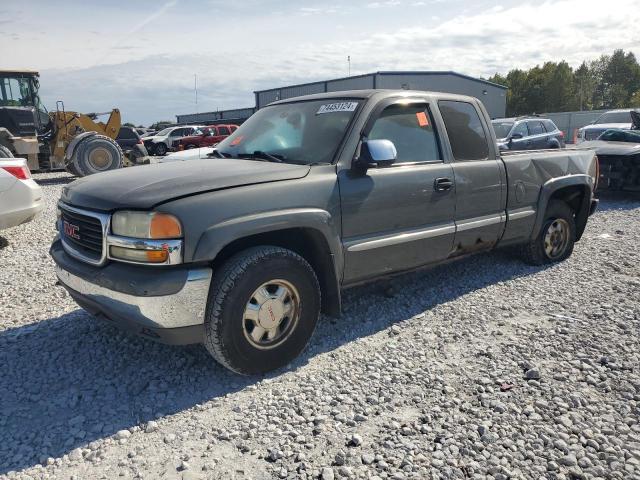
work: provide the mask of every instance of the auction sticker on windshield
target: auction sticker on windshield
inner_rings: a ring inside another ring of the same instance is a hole
[[[357,102],[340,102],[336,103],[321,105],[319,109],[316,114],[321,114],[339,112],[353,112],[357,108],[358,104]]]

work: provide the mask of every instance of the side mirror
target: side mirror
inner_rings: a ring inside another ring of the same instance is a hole
[[[366,170],[370,168],[391,166],[397,159],[397,151],[394,144],[390,140],[382,139],[377,140],[368,140],[361,143],[360,154],[355,163],[361,169]]]
[[[523,135],[519,133],[513,133],[510,138],[511,140],[522,139],[523,137]]]

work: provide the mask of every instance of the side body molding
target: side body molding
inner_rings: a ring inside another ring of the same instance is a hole
[[[593,188],[593,180],[588,174],[572,174],[566,176],[553,178],[544,183],[540,191],[540,195],[538,201],[537,215],[532,234],[534,238],[538,236],[543,226],[545,213],[550,200],[556,192],[568,187],[578,187],[583,189],[582,202],[576,214],[576,240],[580,239],[584,231],[589,214]]]

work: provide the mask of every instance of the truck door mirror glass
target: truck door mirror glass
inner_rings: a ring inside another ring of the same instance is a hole
[[[397,151],[395,145],[390,140],[382,139],[378,139],[374,140],[362,141],[360,152],[357,162],[358,167],[364,169],[375,167],[383,167],[392,165],[397,160]]]

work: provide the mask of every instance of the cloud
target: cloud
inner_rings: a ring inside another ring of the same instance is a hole
[[[128,32],[109,47],[109,50],[114,50],[121,49],[121,44],[128,41],[132,40],[133,36],[140,31],[146,26],[153,22],[162,16],[171,8],[177,4],[177,0],[171,0],[164,3],[163,5],[141,21],[133,26]],[[103,63],[109,56],[109,52],[107,52],[106,56],[100,59]]]
[[[255,90],[347,76],[347,55],[351,56],[352,75],[380,70],[453,70],[473,76],[486,76],[516,68],[528,68],[540,62],[566,60],[576,67],[583,59],[592,59],[618,48],[638,50],[640,45],[640,9],[636,8],[636,0],[618,0],[616,9],[602,9],[600,3],[589,0],[562,0],[483,10],[479,13],[456,16],[447,20],[444,11],[436,9],[429,13],[441,17],[430,26],[425,20],[388,23],[394,27],[369,27],[365,22],[354,28],[347,18],[343,23],[351,26],[337,39],[334,19],[318,27],[325,35],[314,37],[305,31],[304,21],[319,22],[322,12],[334,7],[308,3],[289,12],[302,22],[295,34],[274,24],[272,32],[249,35],[247,42],[230,42],[227,50],[216,50],[213,54],[196,53],[191,49],[182,54],[148,55],[136,51],[136,59],[111,65],[100,65],[78,70],[64,69],[43,71],[41,84],[46,105],[54,105],[56,99],[63,98],[69,109],[81,111],[101,111],[119,106],[126,121],[147,124],[160,119],[172,119],[174,114],[195,112],[193,93],[193,74],[197,73],[201,100],[197,108],[201,111],[253,106]],[[297,26],[289,17],[283,17],[293,28]],[[314,16],[307,20],[304,11]],[[131,44],[122,41],[118,48]]]

